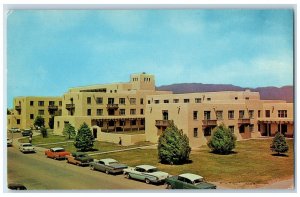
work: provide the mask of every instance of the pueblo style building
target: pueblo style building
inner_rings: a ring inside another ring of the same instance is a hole
[[[273,100],[261,100],[258,92],[240,91],[206,92],[200,93],[174,94],[169,91],[156,91],[154,75],[143,73],[130,75],[130,81],[126,83],[119,83],[96,85],[72,88],[61,97],[19,97],[14,99],[14,108],[12,111],[12,115],[8,115],[8,128],[17,127],[23,129],[33,127],[34,118],[38,115],[44,116],[46,128],[50,116],[55,114],[54,127],[54,134],[62,135],[65,124],[70,122],[77,130],[83,122],[87,123],[92,129],[93,134],[96,140],[106,141],[118,143],[120,138],[122,138],[122,145],[128,145],[141,141],[149,141],[157,144],[158,138],[168,125],[172,122],[189,137],[191,147],[194,148],[205,144],[216,126],[223,123],[231,129],[236,135],[238,140],[263,136],[274,136],[277,131],[282,133],[288,137],[293,137],[294,130],[293,111],[293,103],[286,103],[285,101]]]

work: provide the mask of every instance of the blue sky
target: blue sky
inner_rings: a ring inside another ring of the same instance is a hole
[[[155,74],[157,86],[178,83],[232,84],[244,87],[281,86],[293,84],[293,11],[280,9],[274,10],[250,10],[101,10],[15,10],[9,14],[7,21],[7,97],[8,108],[12,106],[13,97],[20,96],[60,96],[71,87],[114,82],[127,82],[131,73],[145,72]]]

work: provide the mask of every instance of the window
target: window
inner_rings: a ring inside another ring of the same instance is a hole
[[[195,103],[201,103],[201,98],[195,98]]]
[[[173,103],[179,103],[179,99],[173,99]]]
[[[194,137],[197,138],[198,136],[198,128],[194,128]]]
[[[228,111],[228,119],[234,119],[234,112],[235,111],[232,110]]]
[[[249,97],[244,98],[247,100],[249,100]]]
[[[143,105],[143,98],[140,98],[140,104]]]
[[[21,120],[20,122],[20,119],[17,119],[17,124],[20,124]]]
[[[144,119],[141,119],[140,124],[141,125],[143,125],[144,127],[145,123]]]
[[[103,98],[101,97],[97,97],[96,100],[96,104],[103,104]]]
[[[234,125],[233,127],[232,125],[228,127],[233,134],[234,132]]]
[[[193,118],[194,120],[198,120],[198,111],[193,111]]]
[[[270,117],[270,110],[265,110],[265,117]]]
[[[34,114],[30,114],[30,119],[34,119]]]
[[[168,120],[168,112],[169,111],[165,110],[163,112],[162,110],[163,120]]]
[[[155,105],[156,104],[159,104],[159,100],[154,100]]]
[[[131,105],[135,105],[136,103],[136,98],[130,98],[130,103]]]
[[[108,98],[108,104],[112,105],[113,103],[114,105],[114,98]]]
[[[91,109],[87,109],[87,115],[90,116],[91,114]]]
[[[130,113],[131,115],[135,115],[136,113],[136,109],[130,109]]]
[[[238,100],[238,97],[235,97],[235,100]]]
[[[97,109],[96,114],[97,112],[97,116],[102,116],[103,114],[103,109]]]
[[[254,118],[254,110],[249,110],[249,118],[252,119]]]
[[[38,114],[40,115],[44,115],[44,110],[38,110]]]
[[[212,131],[211,127],[206,127],[204,130],[204,136],[211,136],[211,129]]]
[[[136,125],[136,120],[131,120],[131,125]]]
[[[287,118],[287,110],[278,110],[278,117],[283,118]]]
[[[244,110],[239,110],[239,119],[243,119],[244,117]]]
[[[38,101],[38,106],[44,106],[44,101]]]
[[[216,111],[216,116],[217,120],[223,120],[223,111]]]
[[[261,110],[258,110],[258,118],[262,117],[261,116]]]
[[[142,109],[140,109],[140,114],[143,115],[144,114],[144,110]]]
[[[126,103],[125,98],[119,98],[119,104],[121,105],[125,105],[125,101]]]
[[[148,100],[148,104],[152,103],[150,102],[152,101]]]
[[[164,103],[169,103],[169,100],[164,100]]]
[[[58,121],[57,124],[57,128],[61,127],[60,126],[60,121]]]
[[[184,99],[184,103],[189,103],[190,100],[188,99]]]
[[[55,105],[55,101],[49,101],[49,106],[54,106]]]
[[[210,113],[212,112],[208,111],[204,111],[204,120],[210,120]]]
[[[211,98],[207,98],[207,101],[211,101]]]
[[[119,114],[121,115],[125,115],[125,109],[120,109]]]
[[[34,106],[34,101],[30,101],[30,106]]]

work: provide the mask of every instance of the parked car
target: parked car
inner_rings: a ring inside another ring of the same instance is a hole
[[[126,169],[122,170],[124,171],[124,176],[127,178],[131,178],[144,181],[148,184],[151,183],[160,183],[165,181],[165,179],[169,177],[169,174],[165,172],[159,171],[156,167],[149,165],[141,165],[134,167],[130,167]]]
[[[13,142],[12,139],[7,138],[7,146],[13,146]]]
[[[13,190],[27,190],[27,189],[23,184],[15,183],[12,183],[8,184],[8,189]]]
[[[24,153],[27,152],[35,152],[35,147],[30,143],[21,143],[19,146],[19,150]]]
[[[93,170],[98,170],[106,173],[107,174],[113,174],[122,173],[124,168],[125,169],[129,167],[127,165],[118,163],[119,162],[115,160],[110,158],[105,158],[107,159],[103,159],[95,161],[90,163],[90,169]]]
[[[94,159],[86,154],[86,153],[79,152],[75,152],[70,155],[66,155],[67,162],[70,163],[81,166],[86,166],[90,164]]]
[[[24,129],[23,133],[22,131],[22,136],[31,136],[33,134],[31,130],[32,129]]]
[[[216,185],[209,183],[208,183],[203,180],[203,177],[195,174],[189,173],[184,173],[186,174],[181,174],[177,176],[174,176],[167,178],[165,182],[167,190],[168,189],[216,189]]]
[[[20,132],[22,131],[18,128],[11,128],[10,131],[14,133],[19,132]]]
[[[45,155],[49,158],[58,159],[65,159],[67,155],[70,155],[70,152],[64,150],[66,149],[59,147],[54,147],[56,148],[51,148],[45,151]]]

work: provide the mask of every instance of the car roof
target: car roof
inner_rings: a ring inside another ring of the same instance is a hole
[[[22,143],[19,145],[30,145],[28,144],[33,145],[30,143]]]
[[[52,151],[63,150],[65,149],[60,147],[55,147],[50,149],[54,150]]]
[[[149,165],[139,165],[135,167],[137,167],[142,168],[146,170],[152,169],[156,168],[156,167]]]
[[[181,177],[187,178],[192,181],[196,180],[197,179],[203,179],[203,177],[195,174],[189,173],[185,173],[183,174],[177,175]]]
[[[102,159],[99,161],[108,162],[117,162],[117,161],[111,158],[105,158],[107,159]]]

